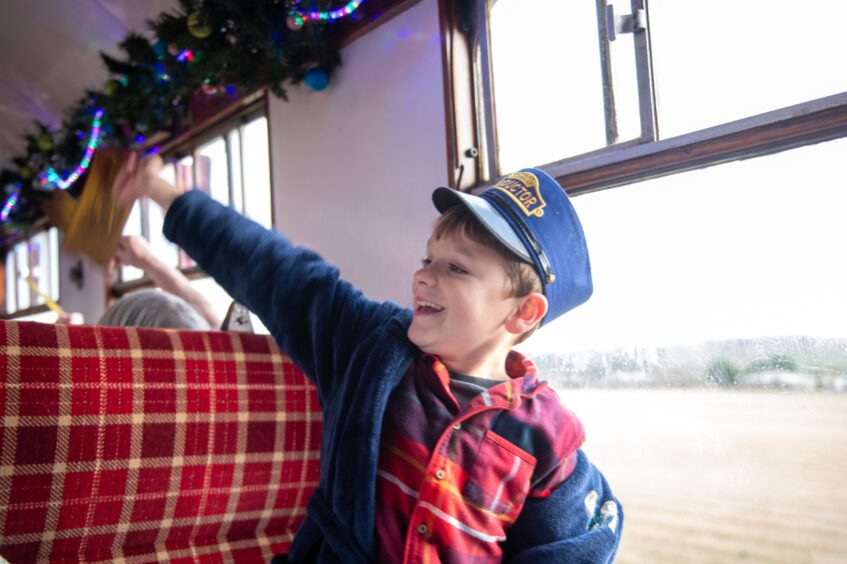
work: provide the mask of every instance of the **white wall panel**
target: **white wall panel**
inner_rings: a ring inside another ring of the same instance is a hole
[[[437,0],[424,0],[346,47],[342,52],[343,64],[333,75],[328,88],[316,93],[301,85],[289,89],[289,102],[271,97],[270,124],[275,227],[297,242],[316,250],[341,269],[342,275],[375,299],[392,299],[409,306],[412,274],[421,259],[432,222],[437,216],[429,198],[433,189],[446,181],[446,143],[441,53]]]

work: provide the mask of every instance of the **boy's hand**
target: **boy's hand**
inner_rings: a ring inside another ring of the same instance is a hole
[[[166,211],[174,200],[182,194],[178,188],[160,177],[160,172],[164,164],[160,156],[156,154],[141,158],[137,153],[131,153],[116,177],[113,189],[113,196],[120,203],[129,205],[138,198],[146,196],[153,200]]]

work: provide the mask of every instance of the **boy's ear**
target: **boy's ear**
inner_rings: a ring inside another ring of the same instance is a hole
[[[542,294],[537,292],[533,292],[521,298],[517,308],[507,320],[505,325],[507,330],[511,333],[518,335],[522,334],[536,326],[546,315],[548,308],[548,303],[546,297]]]

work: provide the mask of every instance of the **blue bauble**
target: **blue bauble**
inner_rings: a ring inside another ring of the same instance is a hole
[[[168,53],[168,48],[167,44],[163,41],[157,41],[153,46],[153,50],[158,59],[163,59]]]
[[[321,91],[325,89],[329,82],[329,76],[327,72],[320,68],[313,68],[306,72],[304,79],[305,84],[313,91]]]

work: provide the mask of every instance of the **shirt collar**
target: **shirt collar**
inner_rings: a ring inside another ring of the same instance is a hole
[[[541,388],[537,375],[538,371],[536,364],[530,359],[516,351],[512,350],[507,354],[505,370],[510,379],[489,389],[482,399],[483,405],[499,405],[504,407],[513,408],[520,404],[521,396],[531,395]],[[436,377],[442,391],[452,397],[450,390],[450,377],[448,369],[436,355],[424,353],[421,358],[423,366],[428,367]],[[467,406],[473,407],[480,403],[481,398],[477,398]]]

